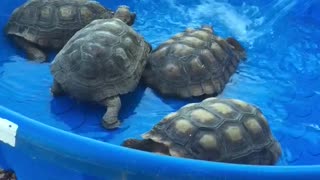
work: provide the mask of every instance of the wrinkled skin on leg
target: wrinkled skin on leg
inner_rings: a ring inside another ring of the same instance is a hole
[[[100,103],[107,107],[107,111],[104,115],[102,119],[102,126],[107,129],[114,129],[120,126],[120,122],[118,118],[118,116],[121,106],[121,101],[119,97],[120,96],[114,96],[106,99],[102,102]],[[55,80],[54,80],[52,85],[51,88],[51,92],[53,96],[60,96],[65,94],[60,84]]]
[[[119,127],[120,126],[120,122],[118,118],[118,116],[121,106],[121,101],[119,97],[120,96],[114,96],[106,99],[103,103],[107,108],[107,112],[104,115],[102,120],[102,124],[104,128],[109,129],[114,129]]]

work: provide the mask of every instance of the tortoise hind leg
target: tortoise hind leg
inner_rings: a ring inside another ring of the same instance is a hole
[[[51,92],[53,96],[59,96],[64,94],[64,92],[60,84],[55,80],[54,80],[51,88]]]
[[[226,40],[230,45],[234,47],[235,51],[237,51],[239,55],[240,59],[246,59],[246,55],[245,50],[239,42],[235,39],[231,37],[228,37]]]
[[[107,129],[114,129],[120,126],[120,122],[118,118],[118,116],[121,106],[121,101],[119,97],[120,96],[114,96],[106,99],[103,103],[106,107],[107,105],[107,112],[104,114],[102,122],[103,127]]]
[[[20,37],[14,36],[13,39],[15,43],[27,53],[27,55],[28,59],[39,62],[43,62],[46,61],[46,54],[41,50],[35,46],[35,45]]]

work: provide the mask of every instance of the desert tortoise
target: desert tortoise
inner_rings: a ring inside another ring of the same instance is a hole
[[[127,6],[119,6],[118,10],[115,13],[110,10],[105,8],[96,1],[88,0],[30,0],[18,8],[15,9],[5,29],[5,33],[13,37],[14,42],[21,48],[26,51],[27,55],[30,60],[36,60],[41,62],[46,60],[46,56],[45,49],[61,49],[64,45],[72,36],[76,32],[95,19],[104,19],[114,17],[121,19],[131,25],[134,21],[135,17],[135,13],[130,13],[130,12]]]
[[[199,103],[195,103],[186,105],[176,112],[169,114],[150,131],[143,135],[143,140],[128,139],[124,142],[124,146],[151,152],[155,152],[173,156],[212,161],[247,164],[272,165],[276,163],[281,154],[281,149],[280,145],[272,135],[267,121],[258,108],[242,101],[235,99],[227,99],[209,98]]]
[[[64,47],[57,55],[51,65],[51,72],[54,78],[54,82],[51,89],[52,94],[56,96],[65,93],[79,100],[97,102],[107,106],[107,111],[103,117],[103,125],[106,129],[119,127],[118,112],[121,106],[119,95],[127,93],[135,89],[140,79],[148,57],[151,47],[142,37],[129,26],[117,18],[111,19],[103,19],[95,20],[79,31],[70,39]]]
[[[196,29],[187,29],[183,32],[176,35],[156,48],[149,57],[143,77],[147,85],[164,95],[185,98],[204,95],[215,95],[221,92],[228,81],[231,75],[235,72],[240,60],[245,58],[245,51],[238,42],[232,38],[228,38],[225,40],[217,36],[213,35],[213,30],[211,26],[203,25],[202,28]]]

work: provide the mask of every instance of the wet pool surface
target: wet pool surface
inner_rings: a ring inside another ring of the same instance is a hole
[[[140,33],[155,47],[173,35],[182,31],[187,27],[197,28],[203,24],[213,25],[216,34],[223,37],[233,36],[243,44],[247,51],[248,59],[240,65],[223,92],[219,97],[228,98],[237,98],[259,106],[269,121],[272,131],[280,142],[284,153],[279,165],[293,165],[320,164],[320,129],[319,125],[320,109],[320,53],[319,49],[320,29],[320,19],[317,19],[320,4],[315,1],[302,2],[297,0],[275,0],[267,2],[246,1],[247,3],[223,0],[218,1],[192,0],[161,0],[156,2],[151,0],[141,0],[125,1],[121,0],[108,5],[108,1],[101,1],[102,4],[115,10],[118,4],[126,4],[137,13],[137,20],[133,27]],[[45,124],[91,138],[119,145],[125,138],[136,137],[147,131],[167,114],[190,102],[197,102],[202,99],[191,99],[185,100],[162,97],[142,84],[133,92],[121,97],[123,105],[119,116],[123,121],[121,128],[113,131],[106,131],[100,125],[100,120],[105,111],[104,107],[97,105],[77,102],[67,97],[52,98],[49,89],[53,80],[49,70],[50,62],[40,64],[27,61],[24,53],[20,50],[6,37],[2,34],[0,38],[0,104],[6,107]],[[0,26],[4,27],[13,9],[25,1],[20,0],[13,4],[7,0],[4,4],[4,11],[0,13]],[[52,53],[51,61],[56,53]]]

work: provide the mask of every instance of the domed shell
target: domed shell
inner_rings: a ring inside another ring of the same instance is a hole
[[[82,0],[30,0],[18,8],[15,9],[5,29],[5,32],[10,35],[15,35],[23,38],[31,42],[39,45],[43,47],[54,48],[60,49],[72,36],[75,32],[82,28],[95,19],[108,18],[112,18],[113,14],[111,10],[105,8],[96,1]]]
[[[143,139],[151,139],[156,142],[166,144],[169,148],[170,154],[174,156],[214,161],[248,164],[260,164],[271,165],[276,163],[281,154],[281,149],[279,144],[272,135],[267,121],[259,109],[242,101],[234,99],[226,99],[208,98],[200,103],[188,104],[177,111],[168,115],[149,132],[143,135]]]
[[[99,101],[111,96],[120,95],[132,91],[137,85],[139,81],[146,62],[147,57],[150,51],[149,44],[137,33],[134,30],[119,19],[114,18],[112,19],[107,19],[95,20],[79,31],[74,35],[57,55],[51,65],[51,71],[56,81],[61,85],[62,89],[74,97],[82,100]]]
[[[239,63],[240,57],[235,49],[235,47],[219,37],[213,35],[213,30],[207,26],[204,26],[199,29],[188,29],[181,33],[176,35],[156,48],[149,57],[145,71],[143,76],[147,84],[161,93],[165,95],[182,97],[184,98],[194,96],[198,96],[206,94],[211,95],[220,93],[223,89],[225,85],[229,80],[230,76],[234,73]]]

